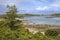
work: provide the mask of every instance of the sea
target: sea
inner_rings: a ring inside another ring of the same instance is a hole
[[[16,18],[19,20],[27,20],[30,24],[34,24],[32,23],[37,24],[47,24],[56,25],[60,25],[60,17],[51,17],[51,18],[47,16],[26,16],[28,17],[20,18]]]

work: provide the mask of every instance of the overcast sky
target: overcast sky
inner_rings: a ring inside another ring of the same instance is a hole
[[[43,14],[47,14],[51,13],[49,14],[54,13],[59,13],[60,11],[60,0],[0,0],[0,14],[5,13],[7,11],[6,7],[7,3],[9,5],[14,5],[15,4],[18,9],[19,12],[17,13],[29,13],[33,14],[31,13]]]

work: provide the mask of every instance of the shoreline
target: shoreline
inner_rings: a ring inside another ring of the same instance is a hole
[[[26,27],[25,28],[29,30],[29,32],[32,32],[34,34],[40,31],[40,32],[44,32],[49,29],[53,29],[57,31],[59,31],[59,33],[60,33],[59,29],[60,31],[60,25],[55,25],[51,24],[53,25],[49,24],[26,24],[22,26]]]
[[[42,22],[38,23],[30,22],[27,20],[22,20],[22,22],[24,25],[28,25],[26,24],[31,25],[38,25],[43,24],[54,25],[60,25],[60,22],[59,24],[57,23],[52,23],[54,22],[50,23],[46,23]],[[51,19],[53,19],[52,17]],[[57,18],[56,20],[58,20]]]
[[[28,23],[30,22],[26,20],[22,20],[22,24],[25,25],[53,25],[60,26],[59,24],[55,24],[43,23]]]

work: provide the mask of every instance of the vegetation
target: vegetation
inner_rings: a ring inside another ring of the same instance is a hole
[[[43,15],[37,14],[23,14],[26,16],[41,16]]]
[[[60,40],[60,36],[57,35],[56,37],[51,36],[51,37],[48,36],[47,38],[47,36],[42,34],[42,33],[39,32],[35,34],[30,33],[29,30],[25,29],[21,23],[21,21],[19,20],[14,19],[18,17],[18,15],[16,13],[18,12],[16,7],[15,6],[11,6],[7,5],[8,10],[9,8],[8,12],[5,12],[7,13],[3,16],[0,17],[4,19],[3,21],[0,21],[0,40]],[[55,31],[54,34],[55,36]],[[21,15],[20,17],[22,17]]]
[[[60,13],[55,13],[57,14],[51,14],[51,16],[60,17]]]
[[[54,30],[47,30],[45,33],[46,36],[58,36],[58,32]]]

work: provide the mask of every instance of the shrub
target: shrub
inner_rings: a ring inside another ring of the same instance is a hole
[[[54,30],[46,30],[45,35],[48,36],[57,36],[58,34],[58,32]]]

